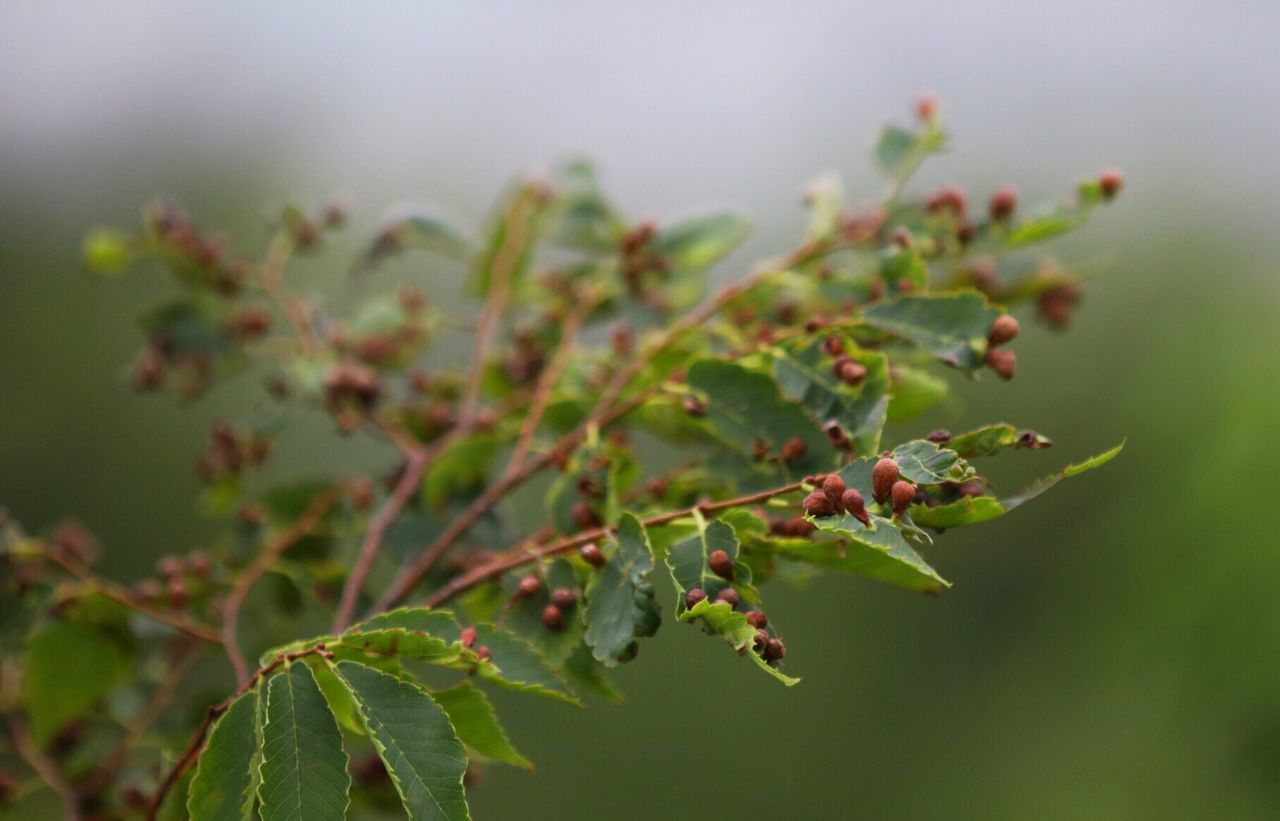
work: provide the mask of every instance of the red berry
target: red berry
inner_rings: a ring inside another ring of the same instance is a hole
[[[989,345],[993,347],[1002,345],[1017,337],[1019,330],[1019,323],[1012,315],[1002,314],[993,321],[988,338]]]
[[[753,646],[757,653],[763,653],[763,652],[770,637],[767,632],[758,628],[753,639]]]
[[[579,548],[579,556],[586,562],[593,567],[600,568],[606,563],[606,558],[596,543],[592,542],[585,544]]]
[[[874,466],[872,475],[873,485],[873,496],[876,502],[883,504],[889,499],[893,485],[898,480],[900,473],[896,461],[889,457],[882,457]]]
[[[1012,185],[1003,185],[994,192],[989,203],[989,212],[992,220],[1003,220],[1012,215],[1018,205],[1018,192]]]
[[[828,420],[823,426],[824,432],[832,443],[838,447],[844,447],[848,441],[843,427],[836,420]]]
[[[925,439],[930,442],[937,444],[945,444],[951,440],[952,436],[950,430],[940,428],[933,431],[926,435]]]
[[[806,514],[816,517],[823,517],[832,515],[835,511],[830,499],[825,493],[820,490],[815,490],[805,497],[801,504],[802,508]]]
[[[466,627],[461,630],[459,637],[460,642],[464,648],[472,648],[477,637],[477,630],[473,627]]]
[[[895,515],[900,515],[905,512],[915,499],[916,493],[916,489],[909,481],[899,480],[894,483],[891,490],[892,502],[893,511]]]
[[[693,588],[686,592],[684,601],[686,609],[691,609],[699,603],[707,598],[706,592],[700,588]]]
[[[740,595],[733,587],[726,587],[718,593],[716,600],[719,602],[724,602],[729,604],[731,608],[736,607],[740,600]]]
[[[551,597],[552,602],[563,610],[573,608],[577,602],[577,597],[573,590],[561,587],[554,590]]]
[[[723,550],[715,550],[710,553],[707,558],[708,565],[713,572],[722,578],[729,579],[733,579],[733,560],[727,552]]]
[[[843,341],[838,336],[830,336],[823,339],[822,348],[825,353],[832,356],[838,356],[842,354],[844,349]]]
[[[1016,370],[1016,356],[1013,351],[1001,348],[989,350],[986,357],[986,363],[1000,378],[1006,381],[1010,380],[1014,377]]]
[[[516,597],[523,598],[537,594],[542,589],[542,583],[539,577],[534,574],[526,574],[519,581]]]
[[[856,518],[865,525],[870,526],[869,517],[865,509],[865,503],[861,494],[858,490],[850,488],[842,494],[841,505],[848,513]]]
[[[936,118],[939,104],[938,100],[933,94],[922,94],[916,99],[915,106],[916,115],[921,122],[930,123]]]
[[[839,503],[843,494],[846,489],[846,483],[838,473],[830,473],[824,480],[822,484],[821,489],[833,506]]]
[[[762,629],[768,625],[768,617],[761,611],[749,611],[746,615],[747,620],[750,625],[758,630]]]
[[[1122,190],[1124,183],[1124,179],[1122,174],[1118,169],[1111,168],[1103,170],[1099,175],[1098,182],[1103,199],[1109,200],[1115,197]]]
[[[706,410],[706,404],[695,397],[691,396],[686,396],[681,404],[685,412],[691,416],[699,417],[705,414]]]
[[[598,514],[585,502],[579,501],[573,505],[571,512],[571,516],[576,527],[583,530],[598,527],[602,524]]]
[[[850,386],[856,386],[864,380],[867,374],[867,368],[851,359],[846,359],[841,365],[838,371],[838,376],[842,382]]]
[[[492,656],[491,650],[486,646],[481,646],[475,649],[476,656],[482,661],[490,660]]]
[[[562,629],[563,625],[563,614],[560,608],[553,604],[549,604],[543,609],[541,618],[544,625],[549,629],[553,631],[558,631]]]
[[[781,456],[784,462],[789,463],[799,460],[804,456],[807,450],[807,446],[804,440],[798,437],[792,437],[785,442],[781,451]]]

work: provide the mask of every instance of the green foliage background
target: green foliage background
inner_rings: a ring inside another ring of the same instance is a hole
[[[731,654],[709,652],[697,631],[662,630],[617,677],[630,702],[620,707],[595,701],[586,714],[553,702],[494,695],[511,736],[538,770],[494,768],[469,797],[476,818],[775,818],[888,817],[1009,818],[1270,818],[1280,803],[1280,548],[1264,517],[1275,506],[1271,467],[1280,462],[1280,300],[1273,216],[1245,198],[1202,209],[1175,197],[1181,165],[1156,158],[1134,174],[1120,204],[1059,247],[1065,253],[1120,252],[1110,269],[1093,284],[1066,340],[1031,325],[1019,340],[1016,382],[962,386],[963,418],[943,411],[912,423],[907,432],[1000,419],[1034,426],[1060,443],[1052,451],[997,463],[1011,485],[1128,438],[1123,458],[996,524],[951,534],[935,565],[956,586],[936,600],[834,575],[801,589],[774,586],[769,605],[786,622],[788,650],[806,677],[797,689],[742,672]],[[130,224],[135,204],[160,189],[178,195],[205,224],[260,238],[257,206],[290,190],[259,151],[233,157],[147,148],[77,158],[78,178],[63,172],[47,178],[10,163],[0,171],[0,500],[33,528],[71,512],[89,523],[109,547],[104,572],[129,580],[147,571],[160,553],[197,544],[209,529],[195,510],[192,466],[204,424],[252,388],[241,383],[188,410],[127,392],[123,371],[137,345],[130,318],[163,287],[157,274],[108,287],[77,275],[79,239],[91,223]],[[273,470],[286,475],[324,464],[376,461],[317,422],[288,436]],[[757,214],[756,252],[782,247],[799,211],[781,195],[775,211]],[[1068,171],[1030,144],[1014,158],[1022,169],[1046,159],[1043,175],[1018,178],[1025,190],[1049,191]],[[480,203],[492,190],[466,193],[464,174],[430,193],[444,202]],[[228,681],[211,670],[191,684],[220,699]],[[980,146],[987,134],[956,123],[959,149]],[[972,180],[1004,179],[1005,167],[965,168]],[[54,817],[38,796],[22,817]],[[367,203],[358,225],[371,226],[381,202]],[[1204,158],[1201,170],[1253,158]],[[341,276],[336,266],[315,274],[332,284]],[[1158,147],[1125,144],[1135,155]]]

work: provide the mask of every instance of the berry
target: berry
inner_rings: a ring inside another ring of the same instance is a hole
[[[185,583],[179,579],[172,579],[168,584],[167,588],[168,602],[171,609],[176,610],[180,610],[186,605],[190,598],[189,591]]]
[[[1118,169],[1110,168],[1102,171],[1098,177],[1098,182],[1101,193],[1105,200],[1111,200],[1120,192],[1124,184],[1124,179],[1122,174]]]
[[[825,353],[831,356],[838,356],[842,354],[844,349],[843,341],[838,336],[830,336],[823,339],[822,348]]]
[[[805,497],[801,504],[802,508],[806,514],[816,517],[823,517],[832,515],[835,511],[830,499],[825,493],[819,490],[815,490]]]
[[[492,651],[486,646],[480,646],[475,649],[476,656],[482,661],[486,661],[492,659]]]
[[[708,565],[715,574],[725,579],[733,579],[733,560],[727,552],[723,550],[715,550],[708,555],[707,559]]]
[[[989,212],[992,220],[1004,220],[1011,216],[1018,204],[1018,192],[1012,185],[1002,185],[992,194],[989,204]]]
[[[768,625],[768,617],[761,611],[755,610],[747,613],[746,616],[748,623],[757,630],[761,630]]]
[[[882,457],[874,466],[872,475],[873,485],[873,496],[876,502],[883,504],[889,499],[893,485],[898,479],[900,475],[899,468],[895,460],[889,457]]]
[[[779,639],[773,638],[769,638],[766,643],[762,655],[767,662],[774,662],[782,659],[785,655],[785,646]]]
[[[1008,314],[1003,314],[994,319],[988,338],[989,345],[994,346],[1002,345],[1017,337],[1019,329],[1019,324],[1015,317]]]
[[[937,97],[931,94],[922,94],[917,99],[915,105],[915,111],[916,115],[921,122],[930,123],[936,118],[939,104]]]
[[[952,436],[950,430],[940,428],[933,431],[926,435],[925,439],[930,442],[937,444],[945,444],[951,440]]]
[[[157,574],[160,578],[167,581],[178,577],[184,574],[185,570],[185,565],[181,558],[167,554],[159,559],[156,566]]]
[[[915,499],[916,489],[909,481],[899,480],[894,483],[891,490],[892,502],[893,511],[895,515],[902,515]]]
[[[705,414],[706,410],[706,404],[697,398],[692,396],[688,396],[683,399],[682,406],[685,412],[690,416],[699,417]]]
[[[833,506],[839,504],[842,496],[846,489],[846,482],[836,473],[830,473],[824,480],[822,484],[821,489]]]
[[[597,544],[592,542],[585,544],[579,548],[579,556],[586,562],[593,567],[600,568],[606,563],[606,559]]]
[[[807,450],[807,446],[804,440],[798,437],[792,437],[785,442],[782,448],[781,453],[782,460],[787,463],[793,462],[803,458]]]
[[[519,580],[516,598],[523,598],[537,594],[542,589],[542,583],[539,577],[534,574],[527,574]]]
[[[786,523],[786,530],[785,535],[801,538],[809,536],[816,528],[802,517],[795,517]]]
[[[823,429],[829,440],[838,447],[843,447],[848,441],[843,427],[836,420],[829,420],[824,424]]]
[[[464,648],[472,648],[477,637],[477,630],[473,627],[466,627],[461,630],[459,637],[460,642]]]
[[[770,637],[763,629],[757,629],[757,630],[753,638],[753,646],[757,653],[763,653],[764,650]]]
[[[729,604],[731,608],[735,608],[738,604],[740,600],[740,595],[733,587],[726,587],[717,594],[716,600],[719,602],[724,602]]]
[[[700,588],[693,588],[686,592],[684,601],[686,609],[691,609],[699,603],[707,598],[706,592]]]
[[[576,527],[584,530],[601,526],[601,521],[597,513],[585,502],[579,501],[572,506],[571,513],[572,519]]]
[[[556,588],[551,595],[551,599],[554,604],[563,610],[573,608],[577,602],[577,597],[573,590],[561,587],[563,588]]]
[[[556,631],[562,630],[563,625],[563,614],[560,608],[553,604],[549,604],[543,609],[541,617],[543,623],[549,630]]]
[[[841,505],[848,513],[856,518],[865,525],[870,526],[869,517],[865,509],[864,499],[858,490],[850,488],[842,494]]]
[[[851,359],[846,358],[840,365],[837,374],[841,381],[850,386],[856,386],[861,383],[867,374],[867,368]]]
[[[1016,357],[1013,351],[1006,349],[992,349],[987,352],[986,361],[987,365],[1003,380],[1008,381],[1014,377],[1016,370]]]

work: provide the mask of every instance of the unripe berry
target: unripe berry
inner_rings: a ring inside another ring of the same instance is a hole
[[[989,203],[989,212],[992,220],[1005,220],[1015,211],[1018,201],[1018,192],[1012,185],[1002,185],[993,193]]]
[[[686,592],[684,601],[687,609],[691,609],[699,603],[707,598],[706,592],[700,588],[693,588]]]
[[[1104,170],[1099,174],[1098,182],[1101,193],[1104,199],[1110,200],[1116,196],[1124,186],[1124,179],[1122,174],[1118,169],[1110,168]]]
[[[717,594],[717,601],[728,603],[731,608],[735,608],[738,604],[740,600],[740,595],[733,587],[726,587]]]
[[[940,428],[933,431],[926,435],[925,439],[930,442],[937,444],[945,444],[951,440],[952,434],[949,430]]]
[[[798,437],[792,437],[785,442],[781,451],[781,456],[784,462],[789,463],[799,460],[804,456],[807,450],[807,446],[804,440]]]
[[[486,646],[481,646],[475,649],[476,656],[482,661],[486,661],[492,659],[492,651]]]
[[[463,647],[468,648],[472,648],[477,637],[477,630],[473,627],[466,627],[461,630],[459,640]]]
[[[713,572],[722,578],[731,580],[733,577],[733,560],[725,550],[715,550],[708,555],[707,559],[708,565]]]
[[[593,567],[600,568],[606,563],[606,559],[598,545],[593,542],[586,544],[579,548],[579,556],[586,562]]]
[[[820,490],[815,490],[805,497],[801,504],[802,508],[808,515],[816,517],[823,517],[832,515],[835,511],[834,506],[828,496]]]
[[[560,608],[553,604],[549,604],[543,609],[541,617],[543,623],[549,630],[556,631],[562,630],[563,625],[563,614]]]
[[[577,597],[572,589],[561,587],[554,590],[551,596],[552,602],[563,610],[571,609],[577,604]]]
[[[534,574],[526,574],[519,581],[516,597],[523,598],[537,594],[542,589],[542,583],[539,577]]]
[[[865,525],[870,526],[869,517],[865,509],[865,503],[861,494],[858,490],[850,488],[842,494],[841,505],[848,513],[856,518]]]
[[[1010,380],[1014,377],[1016,370],[1016,354],[1011,350],[1000,348],[989,350],[986,357],[986,363],[1000,378],[1006,381]]]
[[[758,630],[760,630],[767,626],[768,622],[768,617],[761,611],[755,610],[747,613],[746,617],[749,624]]]
[[[1019,323],[1011,314],[1002,314],[993,321],[988,338],[989,345],[993,347],[1002,345],[1017,337],[1019,330]]]
[[[891,490],[892,504],[893,510],[895,515],[900,515],[907,510],[914,500],[916,495],[916,489],[909,481],[899,480],[894,483]]]
[[[891,494],[893,485],[899,479],[900,473],[896,461],[889,457],[882,457],[874,466],[872,475],[873,485],[873,496],[875,501],[882,504],[888,500]]]

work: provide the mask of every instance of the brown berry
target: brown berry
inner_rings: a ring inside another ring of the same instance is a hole
[[[592,542],[585,544],[579,548],[579,556],[586,562],[593,567],[600,568],[606,563],[606,558],[596,543]]]
[[[563,614],[560,608],[553,604],[549,604],[543,609],[541,617],[544,626],[553,631],[558,631],[562,629],[563,625]]]
[[[731,608],[735,608],[738,604],[740,600],[740,595],[733,587],[726,587],[717,594],[716,600],[719,602],[724,602],[729,604]]]
[[[466,627],[461,630],[459,637],[460,642],[464,648],[472,648],[477,638],[477,630],[473,627]]]
[[[856,386],[864,380],[867,374],[867,368],[851,359],[847,359],[841,365],[838,372],[838,376],[842,382],[850,386]]]
[[[873,496],[876,502],[883,504],[889,499],[894,483],[899,480],[900,473],[898,464],[891,457],[882,457],[875,465],[872,472],[873,488]]]
[[[781,660],[785,655],[785,646],[779,639],[773,638],[769,638],[766,643],[762,655],[767,662],[773,662]]]
[[[994,319],[988,338],[989,346],[1000,346],[1016,338],[1019,330],[1019,324],[1015,317],[1008,314],[1003,314]]]
[[[684,601],[686,609],[691,609],[699,603],[707,598],[706,592],[700,588],[693,588],[686,592]]]
[[[571,609],[577,604],[577,597],[574,591],[568,588],[561,587],[554,590],[550,598],[554,604],[563,610]]]
[[[992,194],[989,204],[989,212],[992,219],[997,221],[1004,220],[1010,217],[1016,209],[1018,202],[1018,191],[1011,185],[1002,185]]]
[[[848,441],[847,437],[843,428],[836,420],[828,420],[823,426],[824,432],[832,443],[838,447],[844,447]]]
[[[825,353],[831,356],[838,356],[842,354],[844,349],[843,341],[838,336],[828,336],[823,341],[822,348]]]
[[[475,655],[482,661],[486,661],[492,659],[492,651],[486,646],[482,646],[475,648]]]
[[[835,511],[834,506],[828,496],[823,492],[819,490],[815,490],[805,497],[801,504],[802,508],[806,514],[816,517],[823,517],[832,515]]]
[[[841,505],[848,513],[856,518],[865,525],[870,526],[869,517],[865,509],[865,502],[860,492],[855,489],[851,488],[842,493]]]
[[[579,501],[572,506],[571,513],[572,519],[576,527],[582,530],[594,528],[601,525],[601,521],[597,513],[585,502]]]
[[[723,550],[715,550],[710,553],[707,558],[708,565],[715,574],[725,579],[733,579],[733,560],[727,552]]]
[[[746,617],[749,624],[758,630],[765,628],[768,623],[768,617],[761,611],[755,610],[747,613]]]
[[[895,515],[900,515],[905,512],[915,499],[916,493],[916,489],[910,482],[903,480],[899,480],[894,483],[891,490],[892,502],[893,511]]]
[[[542,583],[539,577],[534,574],[527,574],[519,580],[517,592],[517,598],[523,598],[537,594],[542,589]]]
[[[1000,378],[1006,381],[1010,380],[1014,377],[1016,370],[1016,354],[1011,350],[1000,348],[988,350],[986,358],[986,363]]]
[[[940,428],[933,431],[926,435],[925,439],[930,442],[937,444],[945,444],[951,440],[952,434],[949,430]]]
[[[692,396],[688,396],[683,399],[682,406],[685,412],[690,416],[699,417],[704,415],[706,411],[706,404],[698,398]]]
[[[1101,193],[1104,199],[1110,200],[1116,196],[1121,190],[1124,184],[1124,179],[1122,174],[1118,169],[1111,168],[1103,170],[1099,175],[1098,182]]]
[[[180,610],[186,605],[189,600],[189,591],[185,583],[179,579],[173,579],[168,584],[167,588],[168,602],[171,609],[176,610]]]
[[[793,437],[784,442],[781,452],[782,460],[787,463],[793,462],[803,458],[807,450],[807,446],[804,440],[798,437]]]
[[[770,637],[767,632],[762,629],[757,629],[753,639],[753,647],[757,653],[762,653]]]
[[[831,473],[823,481],[821,488],[833,506],[839,503],[843,494],[846,489],[846,483],[838,473]]]

